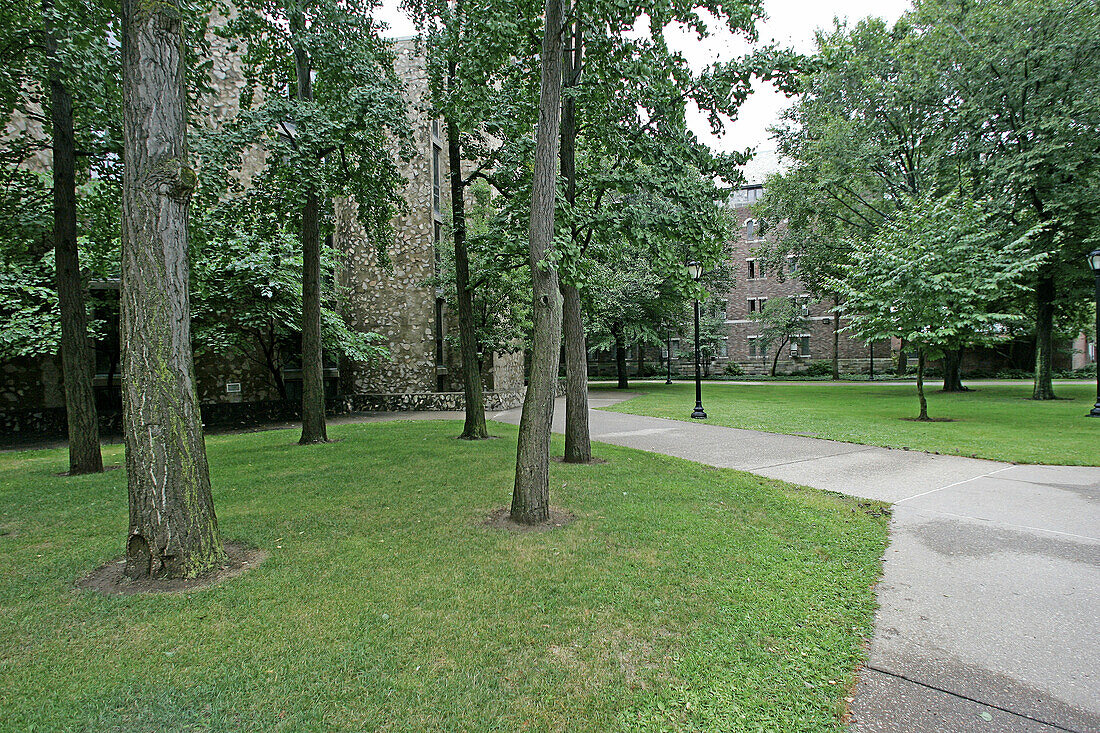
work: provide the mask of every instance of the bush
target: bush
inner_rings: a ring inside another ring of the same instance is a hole
[[[1096,362],[1074,370],[1058,370],[1053,373],[1054,378],[1063,379],[1081,379],[1096,378],[1097,368]]]
[[[832,375],[832,366],[831,361],[825,361],[820,360],[816,361],[812,361],[807,367],[804,372],[805,375],[819,377]]]
[[[996,374],[996,379],[1026,379],[1031,378],[1034,376],[1033,372],[1024,369],[1009,368],[998,371]]]
[[[729,376],[743,376],[745,372],[742,366],[737,362],[733,361],[729,361],[724,365],[723,373]]]

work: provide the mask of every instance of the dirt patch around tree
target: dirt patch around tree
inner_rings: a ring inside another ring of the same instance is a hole
[[[510,507],[503,507],[493,511],[481,525],[487,527],[522,534],[544,532],[562,528],[572,523],[576,518],[574,514],[565,510],[554,507],[549,508],[549,521],[536,525],[528,525],[515,522],[510,518]]]
[[[576,466],[585,465],[593,465],[606,464],[609,462],[605,459],[594,457],[590,460],[584,463],[566,462],[563,456],[552,456],[551,461],[565,465],[572,465]]]
[[[957,420],[950,418],[943,418],[938,417],[934,418],[901,418],[902,420],[914,422],[922,422],[943,423],[954,422]]]
[[[223,546],[228,558],[218,569],[200,577],[188,579],[164,579],[148,578],[133,580],[124,576],[125,562],[124,556],[113,559],[75,582],[76,587],[83,590],[92,590],[108,595],[130,595],[152,593],[182,593],[211,586],[240,575],[260,565],[270,555],[265,551],[234,542],[226,542]]]

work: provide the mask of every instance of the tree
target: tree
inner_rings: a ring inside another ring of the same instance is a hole
[[[603,299],[607,268],[594,267],[594,263],[623,263],[622,248],[635,247],[635,256],[652,258],[660,281],[690,289],[680,270],[690,258],[708,262],[726,235],[714,236],[725,220],[717,211],[724,196],[717,185],[741,182],[736,166],[747,160],[747,153],[716,155],[686,127],[687,108],[693,106],[707,114],[714,133],[719,133],[750,92],[754,74],[770,78],[781,65],[772,51],[713,65],[697,73],[691,69],[683,56],[670,50],[665,37],[666,27],[677,23],[692,29],[700,39],[707,37],[713,24],[755,41],[755,23],[761,14],[761,3],[751,0],[706,8],[711,16],[705,21],[698,5],[646,0],[625,3],[597,0],[569,4],[561,128],[561,174],[565,187],[558,214],[569,237],[560,242],[566,372],[566,461],[590,461],[587,397],[587,348],[583,301]],[[615,343],[619,386],[626,387],[625,350],[630,325],[615,320],[586,329],[596,343],[610,334]],[[639,368],[642,372],[645,343],[658,343],[652,322],[638,329]],[[692,254],[685,242],[696,243]]]
[[[104,151],[117,152],[117,124],[119,67],[117,48],[110,39],[118,36],[111,5],[105,2],[73,2],[69,0],[41,0],[41,4],[22,0],[0,10],[0,56],[4,63],[4,92],[0,96],[0,115],[9,129],[0,145],[5,163],[22,167],[38,154],[37,165],[47,165],[41,155],[47,151],[53,201],[50,246],[54,251],[54,268],[60,330],[60,347],[69,441],[70,475],[102,471],[97,412],[92,384],[93,366],[89,344],[86,302],[78,248],[78,178],[88,176],[89,167],[98,169],[99,175],[107,175],[114,159],[103,158]],[[16,201],[25,200],[28,189],[18,186],[3,192]],[[27,232],[18,228],[0,236],[17,237]],[[8,174],[10,182],[27,183],[16,174]]]
[[[516,476],[510,515],[513,521],[523,524],[539,524],[549,520],[549,446],[560,347],[562,310],[557,272],[549,256],[554,234],[561,97],[562,42],[563,23],[561,0],[546,0],[541,62],[540,101],[532,184],[528,260],[532,284],[532,318],[534,326],[530,375],[522,412],[517,450]]]
[[[919,420],[929,420],[923,386],[924,370],[928,359],[941,357],[945,350],[996,340],[1006,325],[1022,320],[1018,314],[991,310],[998,303],[1003,303],[1005,295],[1023,290],[1022,280],[1042,264],[1046,255],[1028,253],[1029,240],[1040,233],[1036,228],[1013,238],[976,202],[957,192],[939,198],[930,194],[901,201],[901,209],[871,239],[852,242],[852,260],[834,286],[844,297],[849,330],[866,341],[900,338],[918,350],[917,391],[920,404]],[[991,250],[1001,252],[995,259],[987,256]]]
[[[283,400],[288,398],[283,378],[283,368],[299,353],[291,344],[300,343],[302,316],[302,291],[300,281],[303,250],[292,232],[279,228],[269,231],[258,225],[243,232],[204,232],[204,242],[195,252],[191,274],[192,334],[196,354],[234,354],[267,370],[273,385]],[[337,254],[330,246],[323,245],[321,251],[322,294],[321,299],[321,336],[326,351],[360,362],[370,362],[384,355],[385,349],[377,345],[379,335],[354,331],[341,316],[341,293],[335,285]],[[210,217],[203,217],[202,228],[216,227]]]
[[[831,285],[851,261],[850,243],[873,237],[903,197],[942,187],[941,179],[949,176],[942,165],[944,140],[942,92],[926,62],[918,35],[905,18],[891,28],[878,18],[867,18],[850,27],[841,24],[817,34],[815,54],[804,62],[795,87],[800,96],[774,132],[781,156],[790,164],[789,170],[767,177],[764,197],[754,210],[771,234],[756,252],[773,272],[783,273],[792,260],[797,262],[797,278],[815,299],[833,303],[833,378],[839,379],[840,295]]]
[[[265,204],[272,218],[285,221],[296,208],[302,252],[302,444],[327,441],[322,364],[322,288],[321,277],[322,227],[333,198],[350,197],[365,236],[382,250],[390,237],[390,218],[398,206],[401,181],[392,158],[393,137],[403,142],[407,128],[406,105],[393,69],[393,59],[371,15],[373,6],[330,0],[272,2],[237,2],[236,13],[221,32],[242,45],[247,86],[241,93],[241,111],[234,120],[203,140],[203,162],[215,179],[208,195],[217,197],[228,191],[240,196],[244,176],[229,177],[229,173],[240,169],[245,153],[261,147],[269,164],[251,176],[246,186],[263,186],[272,196]],[[247,212],[239,230],[256,220],[252,212]]]
[[[187,236],[189,199],[198,179],[188,164],[186,141],[186,100],[181,12],[175,0],[150,4],[135,0],[122,0],[124,151],[122,254],[123,417],[130,516],[126,553],[126,574],[132,578],[151,576],[193,577],[212,570],[224,557],[214,509],[194,375],[189,319]]]
[[[799,334],[807,330],[808,320],[797,298],[782,296],[768,299],[758,312],[751,314],[751,319],[760,324],[757,342],[762,354],[767,354],[774,345],[775,351],[770,370],[770,376],[776,376],[777,362],[783,348]]]
[[[1030,284],[1036,347],[1033,399],[1055,399],[1052,381],[1052,361],[1057,321],[1088,296],[1090,279],[1081,261],[1097,243],[1100,214],[1100,93],[1100,18],[1091,3],[1074,0],[921,0],[913,14],[927,61],[937,69],[948,114],[945,126],[952,132],[951,161],[969,174],[978,194],[985,197],[1003,219],[1018,227],[1043,226],[1029,242],[1033,252],[1048,254],[1043,267],[1032,272]]]
[[[517,71],[529,68],[534,50],[528,40],[537,31],[537,7],[527,0],[461,0],[452,3],[441,0],[410,0],[408,4],[425,40],[432,107],[443,118],[446,135],[450,188],[452,259],[464,391],[465,421],[461,439],[487,439],[475,303],[475,278],[471,275],[466,196],[468,187],[492,170],[494,159],[509,142],[528,135],[532,121],[529,84]],[[468,171],[463,169],[463,161],[471,163]]]

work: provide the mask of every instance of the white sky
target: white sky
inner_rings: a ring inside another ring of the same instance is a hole
[[[892,22],[911,6],[908,0],[765,0],[766,21],[758,26],[761,45],[776,42],[805,53],[812,50],[815,29],[830,26],[834,17],[847,18],[853,21],[869,15],[882,17]],[[764,176],[778,168],[774,142],[769,139],[767,128],[776,122],[789,100],[767,83],[757,83],[753,94],[742,107],[738,119],[726,127],[725,133],[720,139],[712,136],[705,118],[699,116],[693,120],[692,129],[705,141],[717,150],[739,150],[751,147],[756,149],[756,157],[744,169],[749,182],[761,182]],[[727,33],[716,34],[700,42],[693,34],[670,35],[673,47],[681,51],[694,67],[699,68],[718,60],[726,60],[750,50],[747,44]],[[398,0],[384,0],[378,17],[390,25],[389,37],[413,36],[415,28],[398,8]]]

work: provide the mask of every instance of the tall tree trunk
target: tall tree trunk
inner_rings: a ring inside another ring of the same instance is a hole
[[[320,234],[319,230],[320,202],[317,192],[311,188],[307,193],[302,210],[301,232],[303,253],[302,299],[302,431],[299,444],[327,443],[322,352],[320,287]],[[297,86],[297,96],[300,101],[312,100],[311,62],[307,51],[296,40],[293,48]],[[293,30],[301,33],[304,29],[304,20],[300,12],[296,12],[291,19]]]
[[[58,45],[52,16],[53,0],[43,0],[43,10],[46,17],[46,46],[49,63],[50,111],[52,130],[52,176],[55,261],[61,328],[61,354],[69,444],[69,475],[99,472],[103,470],[99,441],[98,418],[93,389],[93,364],[88,346],[87,319],[78,257],[75,167],[75,144],[73,126],[72,98],[61,77],[62,73],[57,57]]]
[[[904,377],[907,373],[907,359],[905,351],[906,343],[903,339],[899,339],[898,361],[896,367],[896,375],[899,377]]]
[[[462,175],[459,125],[452,119],[446,119],[451,195],[452,230],[454,245],[456,286],[465,407],[465,420],[461,438],[472,440],[488,438],[484,406],[483,388],[477,350],[477,337],[471,290],[466,235],[464,192],[465,185]],[[455,61],[450,61],[449,76],[453,87],[456,72]]]
[[[560,285],[563,305],[563,333],[566,382],[566,415],[564,460],[569,463],[588,463],[592,459],[587,396],[588,378],[585,334],[579,288],[563,280]],[[572,207],[576,200],[577,178],[575,160],[576,134],[577,136],[575,99],[570,95],[563,98],[561,118],[561,174],[565,181],[566,199]],[[578,83],[582,46],[581,22],[578,18],[573,24],[571,52],[567,49],[563,56],[563,85],[569,89]],[[572,231],[574,242],[578,239],[575,226]]]
[[[612,324],[612,335],[614,339],[617,381],[617,388],[622,389],[627,389],[629,385],[628,381],[626,351],[621,324]]]
[[[121,319],[123,344],[123,404],[130,517],[125,572],[130,577],[193,577],[211,570],[224,558],[213,505],[195,378],[190,336],[187,233],[189,200],[198,179],[187,164],[186,133],[187,120],[181,15],[176,0],[151,4],[138,0],[123,0],[124,179],[123,183]]]
[[[1052,276],[1043,276],[1038,280],[1035,291],[1036,303],[1036,356],[1033,391],[1033,400],[1051,400],[1056,399],[1053,388],[1052,376],[1053,354],[1053,330],[1055,287],[1055,282]]]
[[[636,377],[640,380],[645,378],[645,349],[644,344],[640,343],[637,346],[638,351],[637,356],[637,360]]]
[[[832,329],[832,369],[831,380],[840,380],[839,357],[839,346],[840,324],[839,300],[834,297],[834,305]]]
[[[587,352],[579,291],[576,287],[563,282],[561,286],[563,298],[563,333],[565,348],[566,386],[566,419],[564,460],[569,463],[588,463],[592,459],[587,392],[588,383]]]
[[[924,376],[926,361],[924,348],[920,348],[918,352],[918,362],[916,380],[917,391],[920,405],[920,412],[918,420],[925,421],[929,420],[927,409],[927,403],[924,391]]]
[[[944,351],[943,363],[944,373],[943,392],[961,392],[970,391],[961,383],[961,368],[963,353],[962,347],[955,349],[948,349]]]
[[[549,449],[560,348],[562,308],[557,272],[553,267],[543,267],[554,236],[554,231],[561,96],[562,0],[546,0],[538,129],[534,164],[529,239],[529,265],[533,287],[533,305],[532,318],[534,325],[531,372],[522,412],[517,451],[516,475],[510,517],[520,524],[544,523],[549,517]]]

